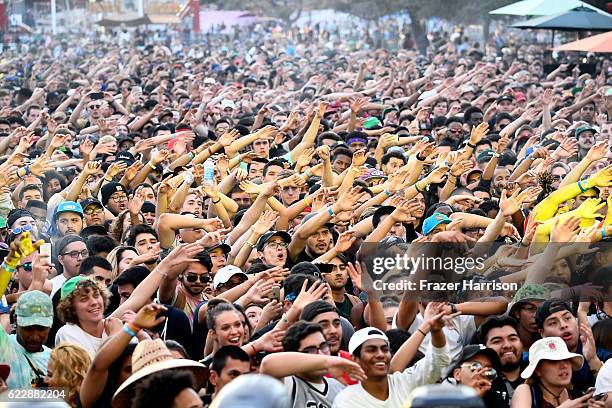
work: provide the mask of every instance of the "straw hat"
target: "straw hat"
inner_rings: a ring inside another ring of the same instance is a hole
[[[144,378],[152,374],[163,370],[184,368],[190,370],[194,376],[196,383],[196,390],[200,388],[204,384],[208,377],[209,371],[207,367],[200,363],[192,360],[184,359],[174,359],[162,340],[158,339],[155,340],[144,340],[137,345],[132,356],[132,374],[117,390],[112,400],[112,408],[129,407],[134,396],[135,385]]]

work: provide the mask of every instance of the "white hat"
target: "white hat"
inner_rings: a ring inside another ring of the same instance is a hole
[[[529,364],[521,374],[522,378],[526,379],[531,377],[540,361],[547,360],[557,361],[571,359],[572,367],[574,371],[578,370],[584,365],[584,359],[582,355],[569,352],[566,343],[559,337],[548,337],[539,340],[532,344],[529,350]]]
[[[211,77],[208,77],[204,79],[203,83],[206,84],[211,84],[211,85],[216,83],[215,79]]]
[[[222,109],[229,108],[235,109],[235,104],[232,100],[228,99],[224,99],[221,101],[221,105]]]
[[[387,342],[389,342],[388,338],[385,333],[378,329],[373,327],[366,327],[355,332],[351,337],[349,342],[348,351],[352,355],[357,348],[367,341],[373,339],[381,339]]]
[[[599,371],[596,380],[595,385],[596,391],[595,389],[595,394],[600,394],[605,393],[612,392],[612,359],[609,359],[602,367]]]
[[[214,277],[213,282],[214,289],[216,289],[222,284],[226,284],[232,276],[240,274],[246,278],[248,277],[241,269],[236,266],[232,265],[228,265],[223,267],[217,271]]]

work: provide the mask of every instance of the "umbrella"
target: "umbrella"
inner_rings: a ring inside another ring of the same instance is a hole
[[[600,13],[585,7],[578,7],[571,10],[553,15],[538,17],[512,25],[512,27],[524,29],[544,29],[570,31],[603,30],[612,30],[612,15],[602,12]]]
[[[584,7],[600,11],[600,10],[588,4],[578,0],[524,0],[499,8],[488,13],[491,14],[513,15],[526,16],[541,16],[561,13],[577,7]]]
[[[609,32],[592,36],[576,41],[564,44],[555,48],[555,51],[578,51],[589,52],[612,53],[612,31]]]

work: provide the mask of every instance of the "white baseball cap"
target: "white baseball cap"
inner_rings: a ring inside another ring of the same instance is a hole
[[[224,284],[229,281],[230,278],[235,275],[241,275],[248,279],[248,277],[241,269],[236,266],[232,265],[228,265],[218,270],[214,277],[213,282],[214,289],[217,289],[220,285]]]
[[[352,355],[357,348],[367,341],[373,339],[381,339],[387,342],[389,342],[388,338],[384,332],[376,328],[372,327],[367,327],[357,331],[351,336],[348,347],[348,352]]]
[[[529,364],[521,374],[522,378],[526,379],[531,377],[540,361],[545,360],[560,361],[570,359],[572,364],[572,369],[575,371],[579,370],[584,364],[584,359],[582,355],[569,352],[566,343],[559,337],[548,337],[539,340],[532,344],[529,350]]]
[[[595,394],[600,394],[605,393],[612,392],[612,359],[609,359],[602,367],[599,371],[596,380],[595,385],[596,391],[595,389]]]
[[[228,108],[235,109],[235,102],[229,99],[224,99],[221,101],[221,105],[222,109]]]

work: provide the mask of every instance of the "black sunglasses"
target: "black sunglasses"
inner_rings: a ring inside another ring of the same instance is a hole
[[[210,276],[206,274],[201,274],[203,275],[185,275],[185,278],[188,282],[193,283],[199,280],[201,284],[202,283],[208,283],[212,280]]]

